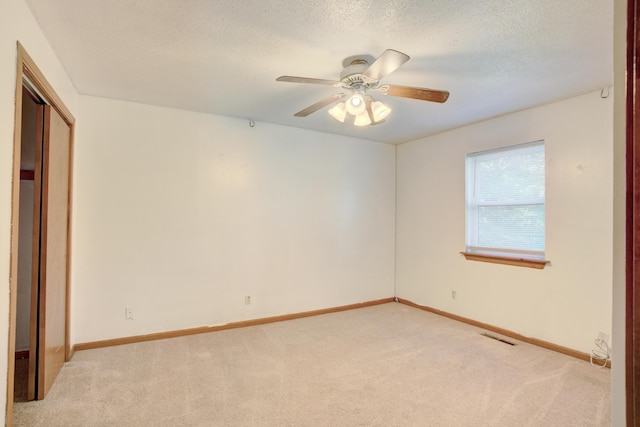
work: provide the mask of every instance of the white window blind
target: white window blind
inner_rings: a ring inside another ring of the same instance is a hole
[[[467,251],[500,255],[525,256],[535,258],[544,258],[545,242],[545,158],[543,141],[539,141],[505,148],[469,154],[467,156],[467,187],[466,191],[467,207]]]

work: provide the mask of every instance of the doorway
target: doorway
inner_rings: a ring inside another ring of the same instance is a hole
[[[7,425],[11,425],[14,397],[23,400],[43,399],[53,383],[64,362],[70,359],[68,300],[69,296],[70,222],[73,129],[75,120],[22,46],[18,42],[18,70],[16,94],[12,204],[12,215],[9,352],[7,387]]]
[[[42,148],[44,100],[40,99],[36,92],[22,84],[22,109],[20,175],[18,257],[16,321],[14,393],[14,401],[25,401],[35,399],[36,390],[35,381],[35,372],[37,364],[37,357],[31,346],[37,342],[37,317],[39,270],[40,225],[41,175],[40,170],[36,179],[36,168],[41,169],[41,161],[36,161],[36,150],[41,154]]]

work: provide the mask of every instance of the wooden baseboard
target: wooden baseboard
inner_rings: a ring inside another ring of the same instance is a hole
[[[524,342],[586,361],[590,361],[590,355],[586,353],[575,350],[562,346],[538,339],[524,336],[520,334],[471,319],[429,307],[420,305],[405,299],[398,298],[398,302],[413,307],[455,320],[475,326],[519,341]],[[610,359],[605,366],[609,368],[611,367]]]
[[[218,331],[245,327],[297,319],[331,313],[355,309],[382,304],[393,302],[394,298],[383,299],[348,305],[304,312],[249,320],[230,323],[223,325],[202,327],[164,332],[105,340],[75,344],[72,348],[72,352],[84,350],[149,341],[178,337]]]
[[[65,362],[70,361],[72,358],[74,354],[76,349],[75,345],[69,345],[67,348]]]
[[[387,298],[383,299],[348,305],[317,310],[249,320],[229,323],[224,325],[193,328],[120,338],[75,344],[71,349],[71,355],[76,351],[164,339],[198,334],[272,323],[332,313],[388,303],[396,301],[403,304],[494,332],[501,335],[586,361],[590,361],[590,355],[579,351],[538,339],[524,336],[511,331],[430,307],[417,304],[409,300],[398,298]],[[611,367],[610,359],[606,366]]]

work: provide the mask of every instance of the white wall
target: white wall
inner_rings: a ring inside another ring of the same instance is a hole
[[[74,304],[73,313],[74,342],[84,342],[202,326],[337,306],[393,296],[395,146],[261,123],[251,128],[247,121],[85,96],[81,99],[82,123],[78,123],[75,167],[73,261]],[[125,306],[133,307],[135,320],[125,320]],[[251,306],[243,304],[246,293],[254,298]]]
[[[9,310],[9,275],[10,253],[12,169],[13,161],[13,141],[17,51],[15,43],[19,40],[37,64],[72,113],[76,114],[77,95],[72,85],[23,0],[2,0],[0,8],[0,314],[0,369],[0,402],[6,403],[6,384]],[[4,424],[4,410],[0,410],[0,424]]]
[[[512,114],[398,146],[397,292],[399,296],[415,302],[584,352],[590,352],[600,330],[611,335],[612,273],[612,98],[602,99],[599,91],[553,104]],[[552,264],[543,270],[469,261],[459,254],[465,247],[465,155],[470,152],[541,139],[545,140],[546,170],[546,256]],[[457,299],[451,299],[451,290],[457,290]]]

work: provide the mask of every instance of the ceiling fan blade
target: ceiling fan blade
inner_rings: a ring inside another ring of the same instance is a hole
[[[405,86],[389,85],[385,85],[378,88],[379,92],[391,96],[409,98],[440,103],[444,103],[449,97],[449,92],[445,91],[423,88]]]
[[[281,76],[276,79],[276,81],[299,83],[304,83],[325,85],[339,87],[342,85],[340,81],[336,81],[321,79],[300,77],[294,76]]]
[[[364,77],[372,81],[378,81],[401,66],[411,58],[409,56],[401,52],[391,49],[385,50],[363,74]]]
[[[330,104],[341,97],[345,94],[340,94],[335,94],[320,101],[294,114],[295,117],[305,117],[326,106]]]

